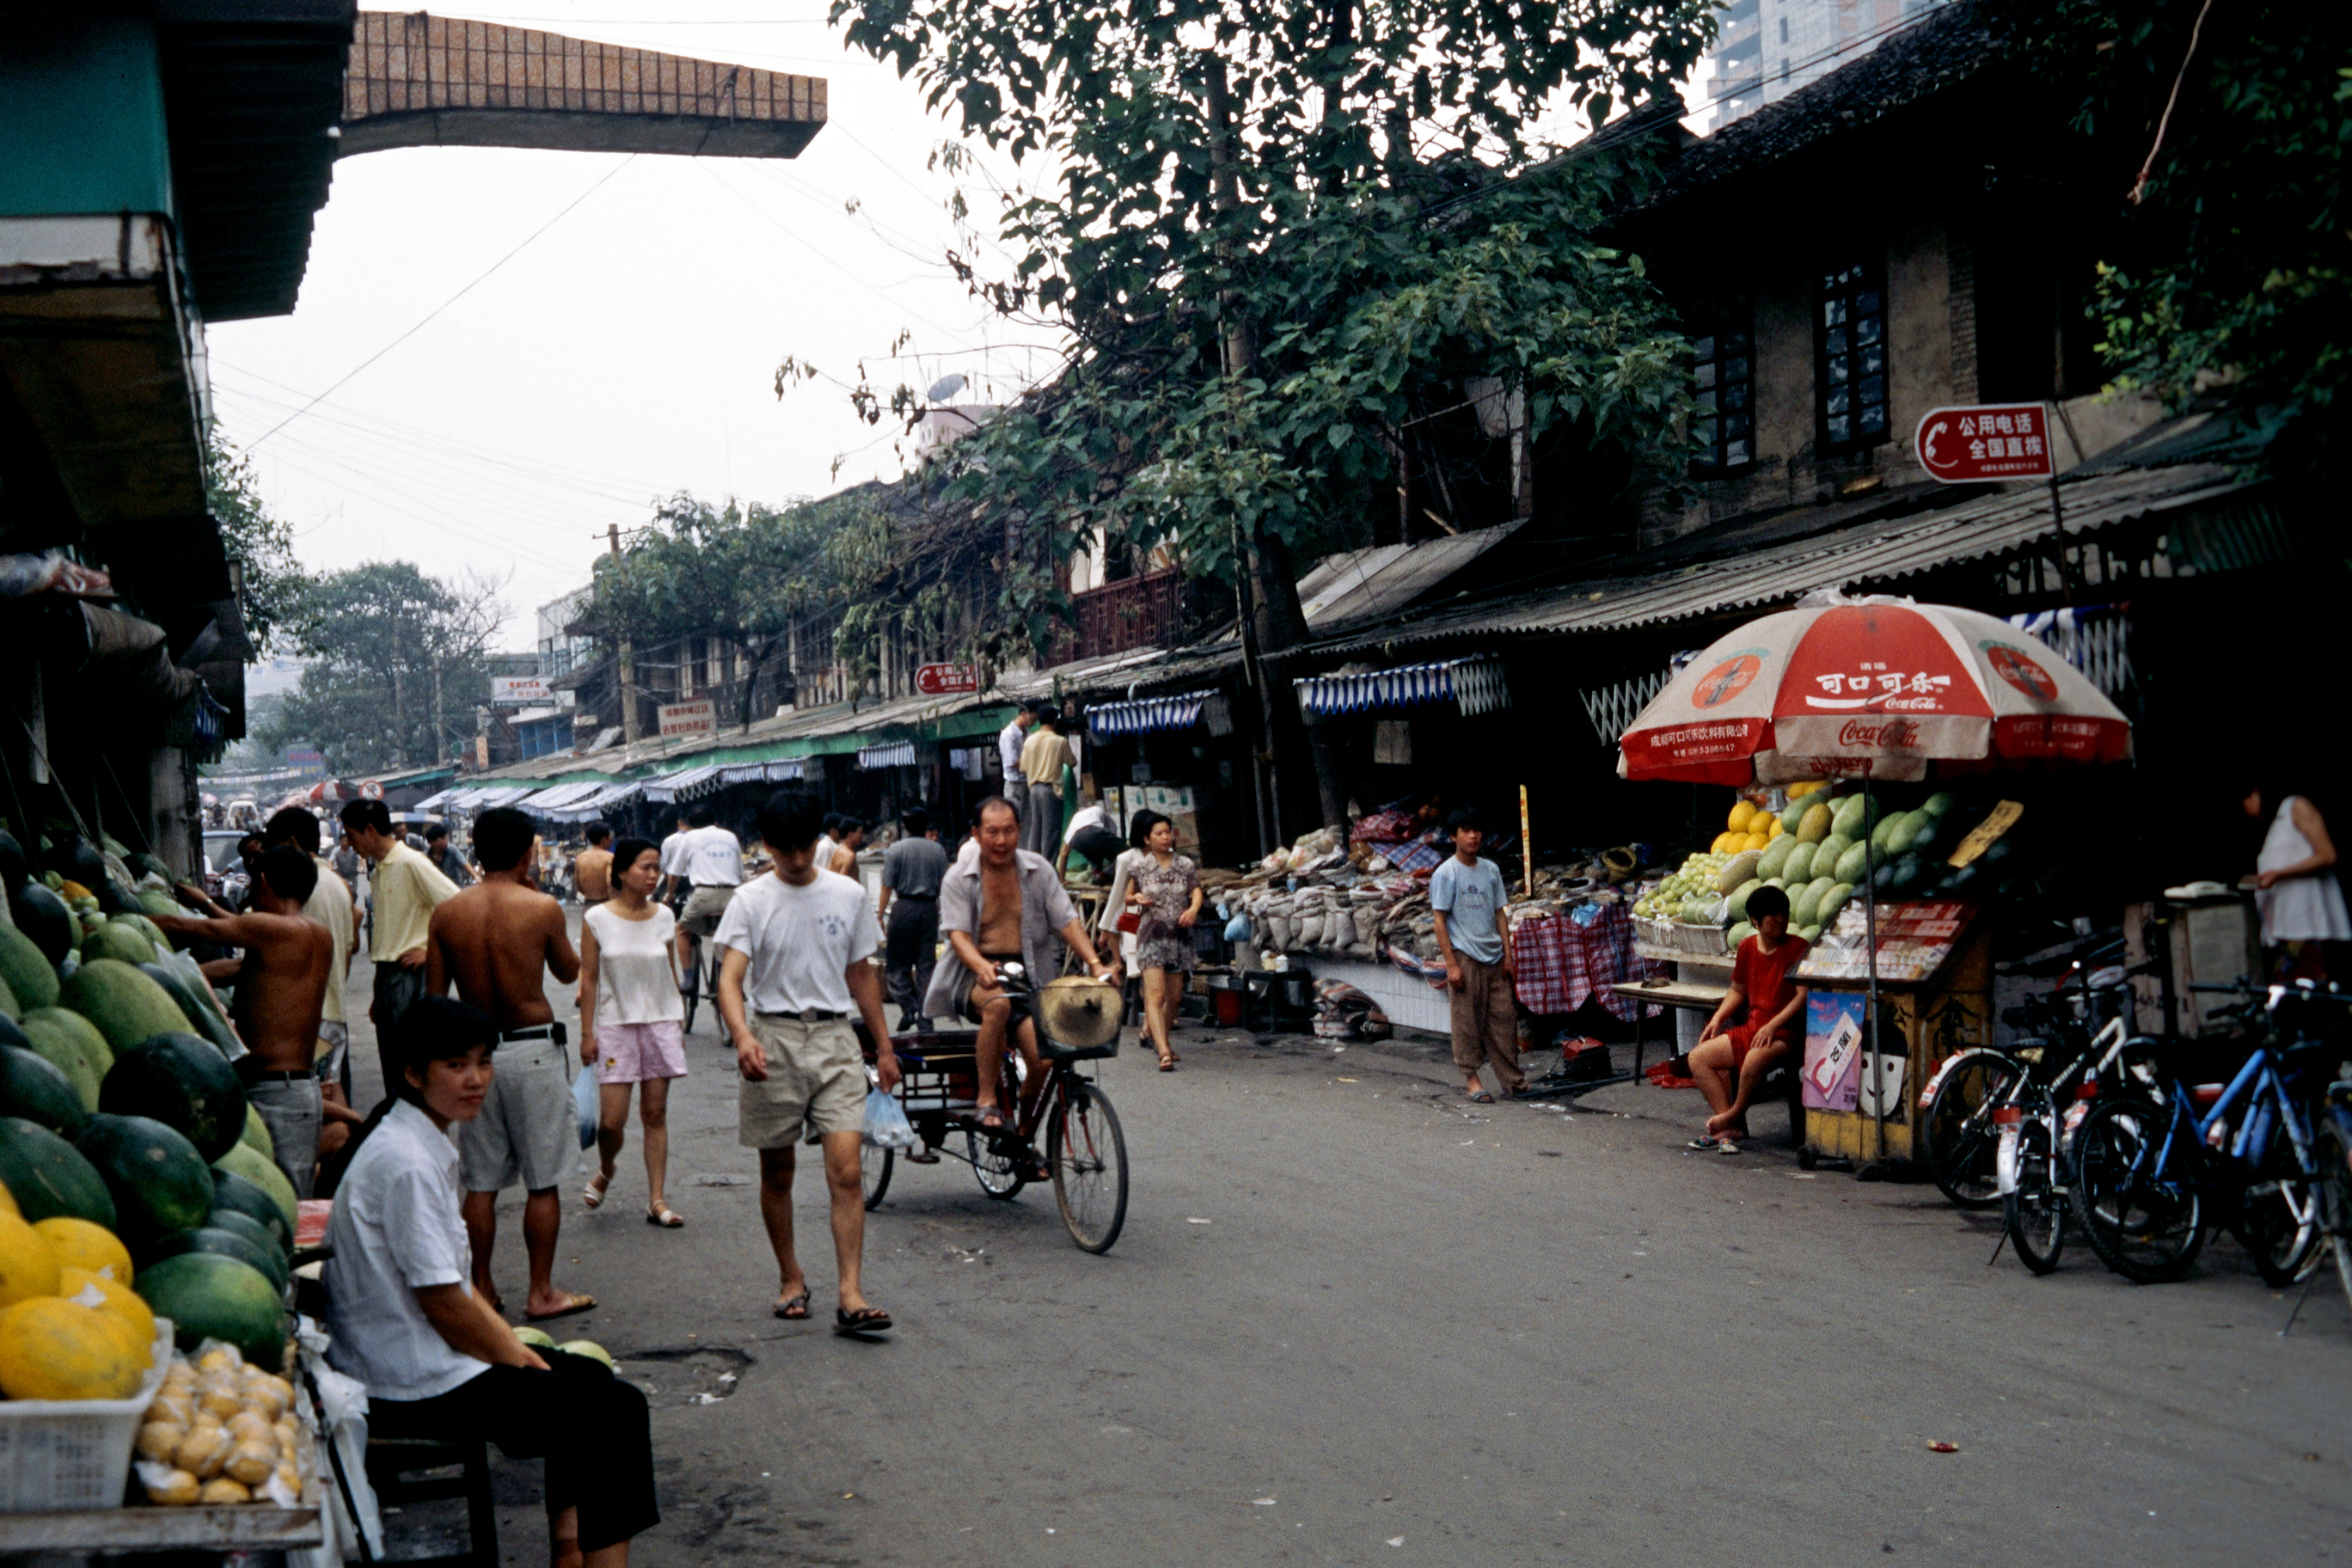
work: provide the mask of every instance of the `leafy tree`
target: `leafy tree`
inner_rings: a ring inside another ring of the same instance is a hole
[[[206,445],[207,506],[220,528],[226,554],[243,563],[243,612],[248,636],[257,653],[267,652],[273,637],[297,618],[300,600],[310,583],[295,557],[291,526],[268,510],[261,497],[259,482],[248,457],[215,432]]]
[[[498,583],[477,577],[441,580],[408,562],[383,562],[323,575],[308,584],[290,624],[298,651],[310,659],[297,688],[257,732],[262,747],[270,752],[291,743],[318,746],[337,773],[362,773],[448,758],[457,743],[472,731],[472,709],[489,699],[487,647],[505,616]]]
[[[2011,43],[2079,95],[2076,126],[2096,138],[2113,189],[2098,194],[2124,216],[2093,304],[2105,363],[2119,387],[2155,392],[2176,409],[2213,392],[2280,409],[2296,433],[2288,448],[2309,456],[2341,419],[2352,355],[2352,212],[2346,207],[2345,171],[2352,136],[2352,14],[2344,7],[2256,0],[2213,5],[2202,0],[2001,0]]]
[[[951,494],[1029,520],[1049,554],[1171,545],[1190,572],[1241,580],[1277,740],[1303,743],[1285,658],[1306,636],[1293,560],[1306,550],[1361,542],[1360,521],[1390,484],[1421,417],[1463,403],[1465,378],[1491,379],[1521,407],[1528,439],[1563,426],[1589,443],[1654,448],[1681,428],[1687,395],[1679,342],[1637,264],[1587,238],[1612,160],[1567,158],[1521,180],[1544,156],[1538,124],[1669,98],[1712,34],[1713,0],[1585,0],[1560,7],[1497,0],[1335,0],[1307,6],[1260,0],[1103,0],[990,6],[965,0],[835,0],[849,42],[915,76],[971,135],[1054,168],[1053,188],[1005,195],[1000,232],[1022,259],[1002,279],[954,258],[974,288],[1006,315],[1041,317],[1068,331],[1077,349],[1057,383],[951,447],[940,463]],[[1335,821],[1345,799],[1335,764],[1317,751],[1321,814]],[[901,416],[919,415],[920,399],[902,386],[887,401]],[[883,395],[861,386],[861,407],[878,419]],[[787,362],[779,389],[809,367]]]
[[[870,494],[856,490],[838,497],[772,507],[731,498],[719,506],[682,492],[657,507],[654,522],[634,537],[621,553],[597,560],[588,619],[610,635],[646,646],[694,636],[717,636],[740,652],[745,662],[736,719],[748,728],[758,678],[783,652],[793,627],[812,617],[840,609],[852,598],[851,588],[877,574]]]

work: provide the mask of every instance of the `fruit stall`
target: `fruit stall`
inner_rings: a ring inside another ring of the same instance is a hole
[[[40,847],[38,873],[20,842],[0,831],[0,869],[9,918],[0,921],[0,1552],[303,1547],[321,1542],[315,1417],[293,1380],[288,1324],[299,1204],[232,1062],[244,1048],[201,969],[151,919],[176,907],[163,867],[62,833]]]

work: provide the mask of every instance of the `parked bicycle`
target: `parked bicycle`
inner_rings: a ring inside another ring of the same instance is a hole
[[[2315,1132],[2315,1161],[2320,1173],[2318,1208],[2323,1247],[2331,1258],[2348,1304],[2352,1304],[2352,1079],[2337,1079],[2329,1088]]]
[[[2265,1281],[2282,1287],[2296,1279],[2321,1237],[2318,1209],[2321,1173],[2317,1142],[2301,1082],[2331,1047],[2305,1033],[2311,1005],[2332,999],[2305,984],[2270,986],[2261,999],[2215,1011],[2243,1022],[2254,1048],[2226,1085],[2189,1082],[2185,1044],[2168,1041],[2128,1063],[2126,1070],[2162,1099],[2155,1103],[2124,1096],[2098,1104],[2084,1121],[2074,1142],[2075,1182],[2084,1229],[2105,1263],[2139,1283],[2167,1281],[2185,1276],[2217,1224],[2236,1233]],[[2245,993],[2251,987],[2198,986],[2194,990]]]

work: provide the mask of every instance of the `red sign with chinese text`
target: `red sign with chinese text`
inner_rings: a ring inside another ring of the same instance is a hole
[[[943,695],[972,693],[978,690],[977,667],[967,664],[932,663],[918,666],[915,683],[918,692],[923,695]]]
[[[1948,483],[2050,478],[2055,473],[2046,405],[2029,405],[1948,406],[1932,410],[1920,420],[1915,435],[1915,450],[1922,466],[1932,479]]]

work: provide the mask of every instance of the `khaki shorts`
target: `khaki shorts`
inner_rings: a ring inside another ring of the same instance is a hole
[[[740,1084],[740,1142],[745,1147],[765,1150],[789,1147],[803,1141],[814,1143],[826,1132],[863,1132],[868,1083],[862,1051],[853,1026],[845,1019],[810,1023],[791,1016],[753,1013],[749,1020],[751,1031],[763,1047],[768,1075],[764,1080],[743,1079]]]
[[[732,887],[718,886],[703,886],[693,889],[677,918],[678,926],[698,939],[707,939],[713,935],[736,889]]]
[[[492,1083],[478,1118],[457,1125],[462,1183],[467,1192],[497,1192],[520,1183],[530,1192],[557,1188],[576,1174],[581,1151],[578,1116],[567,1068],[567,1047],[544,1039],[500,1044],[494,1053]]]

